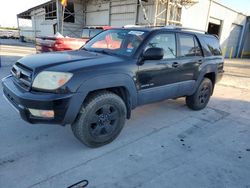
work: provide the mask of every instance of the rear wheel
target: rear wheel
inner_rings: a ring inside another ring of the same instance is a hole
[[[189,96],[186,97],[186,103],[188,107],[194,110],[199,110],[204,109],[207,105],[209,101],[212,94],[213,86],[213,85],[210,79],[206,78],[204,78],[196,91],[193,95]]]
[[[115,94],[110,92],[101,92],[91,96],[87,102],[83,106],[75,122],[71,126],[74,134],[81,142],[90,147],[98,147],[102,146],[111,142],[118,136],[122,129],[125,123],[126,117],[126,107],[123,100]]]

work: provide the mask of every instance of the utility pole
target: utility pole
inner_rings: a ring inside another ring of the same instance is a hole
[[[20,28],[19,19],[17,15],[17,22],[18,34],[19,38],[20,36]]]

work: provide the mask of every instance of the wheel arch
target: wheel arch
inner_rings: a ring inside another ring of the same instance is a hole
[[[131,115],[131,110],[135,108],[137,104],[137,92],[136,87],[134,82],[130,76],[125,74],[110,74],[108,75],[103,75],[89,79],[86,81],[79,87],[78,92],[85,93],[85,97],[86,96],[82,102],[82,104],[94,93],[105,90],[114,93],[120,97],[121,97],[125,104],[127,108],[127,118],[129,119]]]
[[[200,72],[200,74],[196,82],[196,85],[193,92],[194,93],[199,86],[203,79],[206,78],[210,79],[213,85],[213,89],[212,93],[213,95],[214,88],[216,81],[216,76],[218,71],[217,70],[217,66],[215,65],[206,65],[208,66],[204,67],[203,68]]]

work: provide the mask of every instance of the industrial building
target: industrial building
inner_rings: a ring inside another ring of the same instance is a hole
[[[68,1],[68,4],[64,12],[60,0],[52,0],[40,5],[39,5],[17,15],[17,19],[28,19],[32,20],[32,28],[24,28],[20,27],[20,35],[32,39],[39,35],[53,35],[57,32],[61,32],[64,36],[75,37],[81,37],[83,27],[90,26],[104,26],[108,25],[118,27],[126,25],[149,25],[153,26],[172,25],[177,25],[202,31],[217,35],[219,37],[222,48],[223,54],[227,57],[233,58],[238,57],[250,57],[250,52],[249,17],[243,14],[221,4],[214,0],[74,0]]]

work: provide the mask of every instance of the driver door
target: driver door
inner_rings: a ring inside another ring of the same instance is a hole
[[[164,52],[164,57],[160,60],[145,60],[143,64],[139,66],[137,74],[138,99],[139,105],[160,101],[165,99],[174,98],[177,96],[178,84],[178,63],[176,58],[177,56],[176,37],[175,33],[167,32],[158,33],[151,37],[144,50],[144,51],[149,48],[156,47],[163,48]]]

